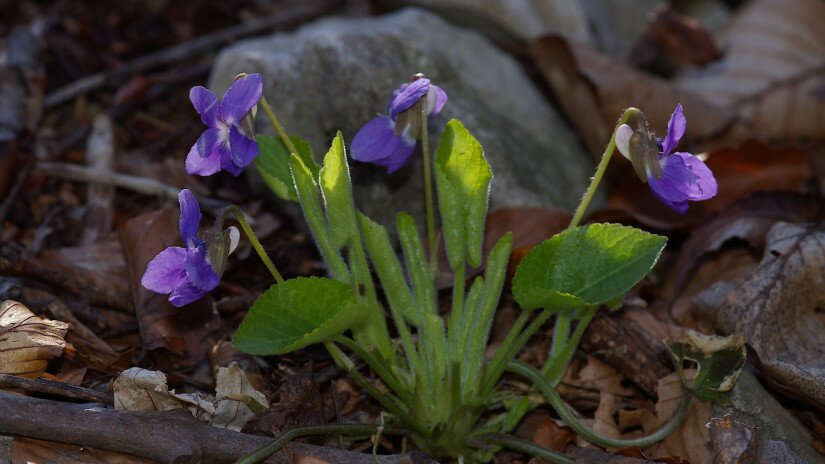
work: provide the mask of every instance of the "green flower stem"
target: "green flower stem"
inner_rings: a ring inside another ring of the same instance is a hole
[[[557,351],[551,352],[551,355],[543,367],[541,372],[551,383],[555,388],[561,380],[567,367],[571,360],[586,329],[596,312],[598,308],[588,308],[578,320],[576,328],[569,339],[565,333],[566,343]],[[567,328],[569,332],[570,319],[568,315],[566,324]]]
[[[414,404],[414,398],[407,388],[402,384],[388,367],[383,363],[381,359],[368,350],[367,350],[354,340],[344,336],[335,337],[335,341],[349,348],[366,362],[401,400],[405,404]]]
[[[548,361],[551,359],[556,358],[568,341],[571,320],[569,309],[558,313],[555,323],[552,343]]]
[[[683,396],[677,411],[667,424],[652,434],[638,439],[616,439],[602,436],[584,426],[559,395],[549,381],[537,370],[532,367],[514,360],[507,367],[508,371],[527,378],[538,388],[565,422],[580,436],[586,440],[599,446],[621,448],[635,446],[642,448],[652,445],[664,439],[676,430],[682,422],[690,407],[692,394],[687,388],[683,388]]]
[[[299,152],[284,129],[283,126],[264,96],[262,96],[259,103],[270,120],[273,127],[291,154],[299,155]]]
[[[421,105],[421,141],[423,160],[425,199],[428,243],[430,255],[429,260],[433,280],[436,280],[438,275],[438,246],[435,231],[435,212],[433,196],[432,168],[429,150],[428,131],[428,122],[427,105]]]
[[[510,330],[507,336],[488,365],[481,388],[481,397],[486,398],[492,393],[506,368],[507,364],[514,358],[529,339],[549,318],[554,313],[548,310],[542,310],[524,331],[519,333],[520,329],[524,326],[529,318],[531,311],[522,311]]]
[[[575,464],[575,460],[561,453],[509,435],[503,434],[484,434],[473,438],[472,442],[478,441],[487,445],[496,445],[522,452],[554,464]]]
[[[598,186],[602,179],[611,158],[616,148],[615,133],[619,126],[626,123],[631,117],[642,114],[639,109],[631,107],[626,109],[617,123],[599,164],[589,186],[584,195],[580,204],[577,209],[568,229],[578,226],[592,199]]]
[[[408,412],[404,405],[399,403],[397,398],[385,394],[378,390],[371,382],[358,372],[353,362],[331,341],[325,341],[324,345],[337,365],[350,375],[366,392],[380,403],[387,411],[395,416],[414,431],[416,433],[423,437],[429,436],[429,431],[415,420]]]
[[[289,442],[299,437],[317,435],[325,436],[340,435],[371,435],[375,434],[404,435],[408,433],[401,429],[386,427],[382,425],[360,424],[327,424],[325,425],[307,426],[294,428],[282,433],[271,442],[263,447],[245,456],[236,462],[236,464],[254,464],[264,460],[277,452]]]
[[[254,249],[270,273],[279,284],[284,282],[284,279],[268,256],[266,252],[252,229],[243,212],[236,205],[228,205],[224,211],[233,214],[247,237],[250,241]]]

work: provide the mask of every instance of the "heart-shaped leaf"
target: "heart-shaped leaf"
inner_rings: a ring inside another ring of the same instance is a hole
[[[265,182],[276,195],[285,200],[298,201],[290,169],[290,152],[278,136],[257,135],[256,140],[259,147],[259,154],[254,161]],[[308,143],[298,137],[290,137],[298,152],[297,154],[311,171],[313,176],[317,176],[319,168],[314,161],[311,149]]]
[[[567,230],[558,234],[536,246],[521,262],[516,271],[512,286],[514,295],[520,306],[526,310],[541,308],[557,310],[585,308],[615,301],[627,292],[651,270],[666,243],[666,238],[629,227],[616,224],[592,224]]]
[[[316,343],[326,341],[361,322],[367,310],[347,284],[326,278],[310,277],[302,277],[283,282],[272,286],[257,299],[233,338],[233,345],[241,351],[262,355],[272,355],[286,353]]]

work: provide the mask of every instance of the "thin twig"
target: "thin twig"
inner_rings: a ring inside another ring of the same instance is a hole
[[[31,392],[35,392],[60,396],[70,398],[81,399],[87,401],[98,402],[111,405],[113,402],[113,396],[103,392],[69,384],[45,379],[31,379],[5,374],[0,374],[0,387],[9,388],[19,388]]]
[[[20,169],[14,183],[0,205],[0,224],[3,223],[10,210],[13,203],[22,187],[31,174],[33,169],[33,163],[27,163]]]
[[[85,77],[52,92],[45,99],[45,107],[48,109],[96,89],[102,86],[151,69],[177,63],[202,53],[209,52],[241,38],[259,34],[273,30],[285,28],[308,21],[325,13],[341,4],[343,0],[303,0],[286,9],[273,14],[198,37],[190,41],[139,57],[117,68]]]
[[[204,424],[180,411],[154,412],[134,412],[114,410],[90,405],[74,404],[14,395],[0,392],[0,434],[47,440],[131,454],[162,463],[205,462],[218,464],[234,462],[249,453],[270,443],[271,438],[245,434]],[[301,443],[289,443],[289,454],[314,458],[319,461],[341,464],[374,464],[376,456]],[[414,462],[431,463],[428,459],[408,454],[386,456],[377,456],[382,464],[398,464]],[[282,463],[295,462],[283,451],[265,461],[269,463]]]
[[[154,179],[96,169],[70,163],[54,162],[38,162],[35,167],[35,174],[50,176],[58,178],[77,181],[111,185],[146,195],[162,197],[176,202],[181,188],[163,183]],[[199,197],[199,201],[203,207],[213,213],[226,206],[226,202],[220,200],[204,197]]]

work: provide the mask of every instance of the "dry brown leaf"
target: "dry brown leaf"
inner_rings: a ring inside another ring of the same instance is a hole
[[[255,389],[246,375],[235,361],[227,367],[219,368],[216,378],[216,391],[214,416],[211,422],[213,426],[239,431],[255,414],[246,403],[253,402],[266,409],[268,403],[266,396]]]
[[[598,408],[595,410],[592,426],[592,430],[597,434],[611,438],[617,439],[621,439],[622,435],[614,418],[617,406],[615,396],[606,392],[601,392]]]
[[[755,351],[768,381],[784,392],[815,406],[819,410],[825,410],[825,346],[823,339],[825,328],[816,314],[825,302],[825,233],[816,228],[779,222],[768,231],[766,249],[760,266],[739,286],[720,282],[695,297],[697,315],[713,326],[717,331],[727,334],[741,334]]]
[[[555,451],[563,453],[566,449],[568,444],[576,437],[575,433],[568,427],[559,425],[556,420],[549,418],[544,418],[538,426],[532,436],[532,442],[536,444]]]
[[[825,139],[825,46],[825,30],[822,26],[825,15],[825,4],[820,0],[795,0],[791,5],[781,0],[755,0],[744,6],[719,39],[720,45],[725,52],[725,57],[697,72],[686,73],[675,83],[679,87],[693,92],[725,108],[735,108],[740,119],[758,136],[772,141],[821,141]]]
[[[596,96],[596,90],[591,82],[579,73],[576,58],[562,36],[550,36],[540,39],[530,45],[528,49],[545,80],[550,84],[572,122],[579,130],[580,135],[588,150],[595,157],[600,156],[604,149],[604,145],[611,135],[612,128],[605,119]]]
[[[216,427],[240,431],[254,414],[248,405],[256,403],[262,408],[268,408],[266,396],[253,388],[245,374],[235,362],[228,367],[219,369],[216,380],[216,396],[197,393],[178,393],[168,389],[166,375],[159,371],[152,371],[135,367],[122,372],[112,383],[115,408],[131,411],[162,411],[184,409],[188,411],[195,417]]]
[[[643,68],[654,64],[657,58],[662,55],[666,58],[682,64],[695,65],[703,65],[718,59],[723,56],[711,35],[698,21],[682,14],[668,4],[663,4],[648,15],[647,27],[643,35],[635,45],[630,55],[630,61],[638,67]]]
[[[682,102],[689,122],[688,136],[706,149],[722,145],[733,146],[748,138],[787,143],[825,140],[825,89],[825,28],[821,27],[825,14],[825,5],[819,0],[798,0],[790,7],[783,0],[754,0],[740,10],[718,41],[725,56],[697,71],[684,72],[676,81],[668,81],[637,70],[622,62],[616,61],[579,44],[568,44],[567,52],[548,46],[534,45],[530,51],[557,96],[571,89],[586,89],[583,78],[592,85],[597,106],[603,113],[601,122],[593,122],[582,116],[593,105],[592,98],[571,99],[559,97],[562,105],[582,134],[598,134],[598,125],[611,124],[626,107],[633,106],[643,109],[656,132],[661,134],[676,103]],[[541,63],[564,63],[568,52],[575,60],[576,67],[562,66],[549,68]]]
[[[645,455],[655,458],[673,456],[678,456],[697,464],[711,462],[711,448],[710,435],[706,425],[710,417],[710,403],[700,401],[694,397],[692,401],[691,408],[680,426],[663,441],[644,450]],[[660,380],[659,393],[659,399],[656,405],[656,416],[649,419],[641,424],[646,434],[654,432],[672,417],[681,401],[683,394],[683,388],[678,373],[674,373]],[[685,375],[689,378],[695,375],[695,371],[686,370]]]
[[[788,192],[762,192],[732,203],[711,220],[693,229],[689,237],[681,247],[680,254],[674,270],[677,292],[683,281],[687,280],[704,255],[718,251],[727,242],[734,239],[743,240],[753,249],[761,249],[764,245],[767,232],[773,224],[781,220],[788,222],[813,222],[822,215],[823,206],[820,198],[812,195],[806,195]],[[765,167],[777,165],[765,160]],[[743,172],[741,177],[751,177]]]
[[[530,48],[531,56],[537,61],[547,80],[557,95],[571,88],[586,89],[588,83],[594,91],[594,98],[572,99],[560,99],[566,114],[570,115],[574,123],[579,123],[579,133],[596,136],[604,131],[599,126],[605,126],[611,130],[615,121],[627,107],[634,106],[644,111],[653,129],[660,134],[665,134],[667,122],[677,103],[682,103],[689,122],[688,136],[697,141],[713,139],[730,132],[735,121],[735,114],[724,107],[708,101],[699,94],[676,87],[670,82],[635,69],[624,63],[615,60],[580,44],[564,44],[566,49],[555,43],[551,47],[539,41]],[[568,54],[575,59],[576,67],[558,67],[550,74],[547,66],[540,63],[564,63]],[[591,117],[591,107],[601,109],[601,118],[597,120]],[[610,133],[598,141],[606,145]]]
[[[115,408],[130,411],[139,411],[144,412],[186,409],[194,416],[207,421],[211,418],[215,411],[211,397],[197,393],[178,394],[168,389],[166,375],[162,372],[133,367],[122,372],[112,383],[112,387]]]
[[[21,303],[11,300],[6,300],[0,307],[0,373],[32,378],[36,378],[45,370],[48,360],[59,357],[66,345],[64,338],[69,326],[63,322],[39,318]]]
[[[625,376],[610,365],[603,362],[593,356],[587,355],[587,364],[580,370],[574,379],[569,370],[566,374],[565,383],[571,384],[576,386],[617,396],[627,397],[633,394],[632,389],[622,385]]]
[[[720,281],[738,284],[748,278],[759,265],[759,260],[753,256],[753,251],[745,247],[735,247],[718,252],[710,259],[702,260],[684,283],[679,292],[669,305],[668,312],[670,317],[684,326],[695,329],[700,327],[693,309],[693,301],[697,294],[701,293],[711,286]]]

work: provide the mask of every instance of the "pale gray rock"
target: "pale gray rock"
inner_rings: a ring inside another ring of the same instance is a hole
[[[494,173],[491,202],[494,207],[528,205],[574,209],[585,190],[594,165],[575,136],[511,56],[500,51],[479,33],[455,27],[433,13],[417,9],[407,9],[386,16],[353,19],[329,18],[307,25],[296,32],[241,42],[220,52],[210,78],[211,88],[222,94],[238,72],[260,72],[264,77],[264,92],[289,132],[308,140],[320,160],[338,129],[348,143],[363,124],[385,110],[392,91],[416,72],[423,72],[450,95],[444,111],[429,121],[431,146],[434,151],[445,123],[451,118],[459,118],[483,146]],[[385,224],[393,224],[396,213],[404,209],[421,220],[423,211],[420,153],[411,164],[391,175],[371,165],[351,162],[356,188],[356,200],[367,214]],[[259,111],[257,125],[260,131],[272,133],[268,120]]]
[[[439,13],[455,24],[472,28],[494,37],[503,35],[530,42],[544,35],[559,34],[570,40],[590,44],[594,42],[585,12],[580,0],[383,0],[388,5],[410,5],[424,7]]]

